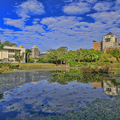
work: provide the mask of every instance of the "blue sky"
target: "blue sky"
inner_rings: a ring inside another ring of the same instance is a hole
[[[11,42],[16,43],[19,47],[19,45],[23,45],[24,48],[29,49],[34,45],[37,45],[40,49],[41,52],[45,52],[51,48],[56,49],[62,46],[67,46],[69,50],[76,50],[82,48],[86,48],[88,49],[93,47],[93,40],[100,41],[101,41],[103,36],[110,32],[117,35],[118,36],[118,40],[120,40],[120,0],[0,0],[0,38],[2,43],[7,40]]]

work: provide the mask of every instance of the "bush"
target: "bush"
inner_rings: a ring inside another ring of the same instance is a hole
[[[34,60],[30,60],[30,63],[34,63],[35,61]]]

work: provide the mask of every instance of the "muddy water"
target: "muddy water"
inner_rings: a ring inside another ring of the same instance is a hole
[[[0,74],[0,119],[5,120],[3,119],[10,118],[20,118],[21,116],[37,114],[39,116],[43,116],[59,114],[63,114],[70,110],[78,111],[82,108],[86,108],[86,105],[96,100],[97,99],[105,99],[111,101],[113,101],[119,92],[120,84],[120,76],[119,74],[115,75],[109,74],[100,74],[84,73],[84,71],[75,69],[68,69],[64,70],[58,69],[59,70],[44,71],[40,70],[36,69],[38,70],[27,70],[12,72]]]

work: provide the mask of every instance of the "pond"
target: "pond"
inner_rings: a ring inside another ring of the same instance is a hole
[[[94,107],[95,107],[94,103],[97,99],[98,104],[105,106],[105,102],[106,103],[110,105],[112,104],[108,102],[114,102],[117,98],[118,100],[117,96],[119,96],[120,82],[120,75],[108,74],[85,73],[84,70],[74,69],[67,69],[65,70],[60,69],[56,70],[47,71],[37,70],[23,70],[12,72],[0,74],[0,119],[3,120],[9,118],[11,119],[16,118],[20,119],[24,116],[30,116],[36,118],[45,117],[43,116],[61,115],[73,110],[75,111],[79,111],[83,109],[87,109],[87,105],[91,105],[92,102]],[[101,100],[103,100],[102,102],[101,104]]]

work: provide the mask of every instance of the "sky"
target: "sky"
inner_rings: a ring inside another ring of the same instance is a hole
[[[88,49],[93,48],[93,40],[98,41],[102,41],[103,36],[105,36],[108,32],[112,32],[113,34],[117,35],[119,41],[120,39],[120,0],[0,0],[0,38],[2,43],[5,41],[9,41],[13,43],[16,43],[18,47],[22,44],[23,48],[29,49],[34,46],[32,45],[37,45],[38,48],[40,48],[40,53],[45,52],[51,48],[56,49],[62,46],[64,46],[68,47],[68,50],[76,50],[82,48]]]

